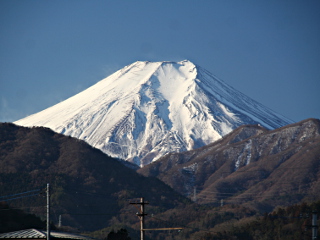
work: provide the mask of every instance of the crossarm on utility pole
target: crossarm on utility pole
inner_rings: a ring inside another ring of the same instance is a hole
[[[143,229],[143,231],[160,231],[175,230],[182,230],[185,228],[154,228],[152,229]]]
[[[140,200],[140,202],[131,202],[130,204],[134,205],[138,210],[140,213],[135,214],[139,217],[140,221],[140,225],[141,239],[139,240],[144,240],[145,232],[146,231],[159,231],[181,230],[185,229],[180,227],[170,228],[159,228],[145,229],[144,226],[144,216],[148,215],[144,212],[144,206],[145,204],[149,204],[148,202],[144,202],[144,198],[142,197]],[[141,205],[139,210],[139,208],[135,205]]]
[[[148,202],[144,202],[144,198],[142,197],[140,200],[140,202],[133,202],[129,204],[136,205],[141,205],[140,208],[140,213],[137,213],[138,218],[139,216],[140,222],[140,228],[141,236],[141,240],[144,240],[144,234],[145,236],[144,231],[144,216],[148,215],[144,213],[144,206],[145,204],[149,204]]]

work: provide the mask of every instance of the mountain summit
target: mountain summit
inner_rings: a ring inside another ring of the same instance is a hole
[[[56,132],[82,139],[111,156],[126,160],[141,166],[146,165],[169,152],[177,152],[189,150],[206,145],[222,137],[241,125],[248,124],[259,124],[269,129],[273,129],[289,124],[290,120],[276,113],[233,88],[215,77],[211,73],[189,61],[185,60],[180,62],[155,62],[139,61],[125,67],[78,94],[68,99],[42,111],[15,122],[16,124],[24,126],[44,126],[50,128]]]

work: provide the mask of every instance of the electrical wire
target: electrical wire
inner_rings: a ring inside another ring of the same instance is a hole
[[[109,215],[113,216],[119,214],[117,213],[63,213],[59,215],[88,215],[92,216],[97,215],[95,216],[105,215]]]
[[[70,192],[73,192],[77,194],[85,194],[97,196],[109,196],[111,195],[101,193],[91,192],[81,190],[73,188],[63,188],[66,190]],[[62,192],[62,190],[58,189],[60,190],[54,190],[57,191]]]
[[[4,209],[0,209],[0,211],[16,210],[31,209],[41,208],[45,208],[47,206],[38,206],[34,207],[18,207],[20,208],[16,207],[18,208],[14,207],[16,208],[10,208],[12,207]]]
[[[2,198],[5,198],[15,196],[24,194],[38,191],[42,191],[39,189],[34,189],[36,190],[32,190],[20,193],[3,196],[0,196],[0,200]]]
[[[198,228],[199,227],[195,228],[187,226],[183,225],[185,226],[180,226],[178,227],[185,228],[195,230],[206,232],[213,233],[217,233],[217,232],[204,229]],[[152,219],[153,218],[160,221],[167,223],[171,225],[176,225],[176,223],[171,222],[155,217],[152,215]]]
[[[1,200],[5,202],[13,200],[22,198],[35,196],[40,195],[38,193],[36,194],[29,195],[17,197],[9,199]]]
[[[220,192],[214,192],[206,190],[202,190],[204,191],[199,191],[200,194],[204,192],[205,193],[209,193],[208,195],[212,194],[213,195],[220,195],[220,197],[222,197],[221,195],[233,195],[230,197],[232,197],[237,194],[241,195],[244,194],[250,194],[255,195],[256,193],[245,192],[241,193],[235,192],[236,193]],[[297,190],[301,190],[301,188],[305,188],[307,187],[298,186],[293,188],[280,191],[277,193],[287,193],[287,191]],[[254,196],[257,197],[274,196],[274,195],[275,194],[264,194],[261,196]],[[200,195],[199,195],[200,198],[202,196]],[[292,195],[294,194],[289,194]],[[307,185],[306,183],[305,185]],[[198,197],[198,195],[196,196]]]
[[[228,171],[220,172],[218,173],[227,173],[231,174],[234,173],[251,172],[261,172],[259,171],[269,172],[271,171],[272,172],[276,170],[289,170],[300,169],[298,170],[305,169],[313,169],[313,167],[291,167],[293,168],[287,167],[281,167],[281,165],[278,166],[278,167],[272,170],[263,169],[253,170],[239,170],[227,172]],[[243,167],[249,166],[250,165],[247,165]]]

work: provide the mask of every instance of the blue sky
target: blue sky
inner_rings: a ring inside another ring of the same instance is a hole
[[[0,0],[0,122],[11,122],[47,108],[85,89],[119,69],[138,60],[159,61],[178,61],[187,59],[199,65],[243,93],[279,113],[295,121],[299,121],[311,117],[320,119],[320,1],[302,0],[264,0],[210,0],[206,1],[172,0],[153,1],[129,0],[116,1],[108,0],[28,0]]]

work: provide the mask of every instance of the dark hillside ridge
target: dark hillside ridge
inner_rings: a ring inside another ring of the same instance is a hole
[[[59,215],[62,215],[62,224],[83,230],[95,230],[105,227],[111,218],[118,215],[121,211],[125,211],[136,221],[135,210],[129,205],[129,201],[136,201],[141,197],[145,197],[154,209],[170,209],[187,200],[158,179],[146,177],[125,166],[118,161],[106,155],[99,150],[92,147],[83,141],[56,133],[47,128],[39,127],[30,128],[20,127],[10,123],[0,123],[0,188],[1,196],[19,193],[34,189],[43,189],[49,182],[51,187],[52,221],[57,224]],[[8,201],[11,206],[22,207],[32,207],[32,212],[44,218],[46,199],[42,195]]]
[[[137,171],[143,175],[157,177],[185,196],[194,197],[195,188],[198,203],[211,203],[220,204],[222,199],[226,202],[237,203],[255,204],[259,207],[264,207],[269,210],[278,205],[286,205],[293,204],[303,201],[313,201],[320,198],[320,121],[316,119],[309,119],[293,124],[270,131],[256,125],[246,125],[238,128],[218,141],[204,147],[191,151],[180,153],[172,153]]]

